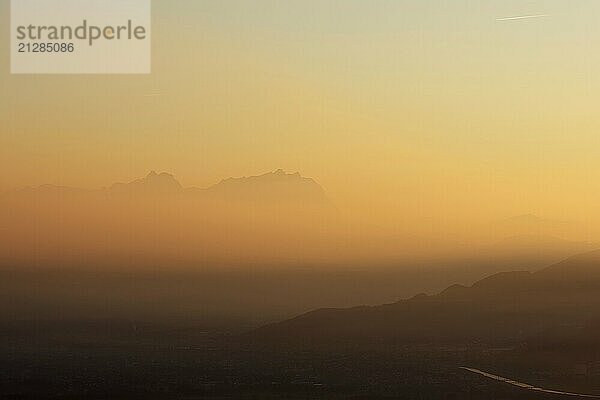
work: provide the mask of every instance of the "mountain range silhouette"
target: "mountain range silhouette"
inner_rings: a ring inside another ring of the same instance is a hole
[[[299,206],[307,206],[327,208],[332,212],[335,208],[326,195],[324,190],[314,179],[304,177],[299,173],[287,173],[282,168],[278,170],[260,175],[225,179],[216,184],[205,188],[191,187],[185,188],[171,173],[151,171],[144,177],[125,183],[116,183],[106,188],[94,190],[88,190],[79,188],[46,184],[36,187],[29,187],[18,191],[17,194],[35,197],[44,196],[63,196],[92,195],[97,194],[135,197],[170,196],[185,196],[193,198],[225,202],[234,202],[238,204],[245,202],[262,203],[295,204]]]
[[[250,340],[313,345],[319,343],[344,342],[387,342],[410,344],[488,342],[518,342],[541,335],[546,331],[565,326],[575,327],[594,326],[595,321],[600,321],[600,250],[573,257],[537,272],[520,271],[500,273],[481,280],[471,286],[454,285],[436,295],[431,296],[423,294],[391,304],[371,307],[365,306],[343,309],[319,309],[282,322],[269,325],[252,332],[249,336]]]
[[[113,184],[109,189],[109,191],[114,193],[125,192],[132,193],[163,194],[177,194],[184,190],[182,186],[173,175],[165,172],[159,174],[152,170],[146,177],[135,180],[126,184],[118,183]]]
[[[529,215],[518,217],[481,227],[481,233],[493,233],[483,240],[477,238],[464,240],[448,235],[441,237],[395,231],[402,221],[400,216],[390,216],[389,226],[381,228],[359,222],[366,216],[358,213],[341,213],[328,198],[323,188],[314,179],[280,169],[260,175],[225,179],[208,187],[185,187],[171,173],[152,171],[142,178],[94,190],[52,185],[46,185],[0,194],[0,216],[11,235],[4,240],[10,260],[52,259],[54,263],[64,262],[67,253],[75,263],[87,263],[91,254],[100,253],[111,260],[114,254],[138,254],[154,260],[160,257],[164,263],[174,258],[207,264],[226,261],[279,264],[334,263],[344,265],[413,266],[414,262],[427,263],[446,263],[464,270],[466,274],[443,283],[472,281],[489,273],[518,268],[537,269],[572,255],[600,248],[599,244],[562,239],[562,224]]]

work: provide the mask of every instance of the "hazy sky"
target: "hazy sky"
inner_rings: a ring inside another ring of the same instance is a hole
[[[172,171],[184,185],[208,185],[224,177],[256,174],[280,168],[316,178],[342,209],[376,215],[380,210],[403,217],[460,219],[466,215],[485,218],[533,212],[550,217],[583,219],[598,216],[597,201],[600,190],[600,3],[596,0],[527,1],[523,0],[411,0],[253,0],[154,0],[153,30],[153,73],[149,76],[21,76],[9,74],[9,0],[0,0],[0,169],[0,187],[9,188],[46,183],[100,188],[117,180],[132,180],[151,169]],[[547,17],[508,21],[496,21],[506,17],[541,14]]]

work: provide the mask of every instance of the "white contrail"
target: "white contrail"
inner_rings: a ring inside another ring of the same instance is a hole
[[[513,16],[509,17],[497,18],[496,21],[505,21],[520,20],[524,19],[541,18],[550,16],[547,14],[538,14],[536,15],[531,15]]]
[[[160,97],[166,94],[164,90],[160,89],[152,89],[152,90],[142,95],[145,97]]]

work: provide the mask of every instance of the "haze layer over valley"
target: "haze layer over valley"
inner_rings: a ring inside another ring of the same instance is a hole
[[[576,254],[597,249],[597,243],[580,240],[568,240],[579,227],[574,223],[548,220],[532,215],[524,215],[467,227],[452,234],[415,234],[402,227],[402,219],[386,225],[367,225],[342,213],[315,179],[277,170],[263,175],[227,179],[206,188],[184,187],[172,174],[151,172],[142,178],[96,190],[46,185],[5,192],[0,195],[3,246],[0,254],[1,272],[6,289],[20,307],[4,309],[12,316],[79,318],[85,314],[98,318],[164,318],[175,315],[205,319],[240,318],[249,323],[274,321],[316,308],[388,303],[423,292],[435,293],[456,282],[467,285],[492,273],[513,270],[535,270]],[[32,293],[26,288],[35,281],[36,291]]]

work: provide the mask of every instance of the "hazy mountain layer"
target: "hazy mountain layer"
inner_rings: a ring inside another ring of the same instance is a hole
[[[517,217],[482,229],[472,236],[420,234],[405,229],[402,220],[390,221],[393,229],[356,223],[356,216],[341,214],[327,197],[323,188],[313,179],[279,170],[262,175],[227,179],[207,188],[183,187],[172,174],[154,172],[128,183],[117,183],[103,189],[93,190],[48,185],[0,194],[0,238],[4,245],[0,251],[0,266],[85,267],[96,266],[186,268],[201,266],[223,267],[256,266],[283,267],[330,266],[334,267],[412,269],[424,265],[450,269],[457,268],[489,273],[515,268],[534,269],[581,252],[597,249],[597,244],[563,239],[553,236],[563,224],[529,216]]]
[[[253,338],[259,340],[311,343],[335,341],[389,341],[401,343],[460,342],[485,341],[517,342],[541,333],[549,329],[567,326],[578,327],[600,318],[600,252],[593,252],[571,258],[535,273],[525,272],[515,272],[501,273],[482,280],[469,287],[455,285],[434,296],[421,295],[395,303],[373,307],[358,307],[346,309],[321,309],[280,323],[267,326],[254,332]]]

